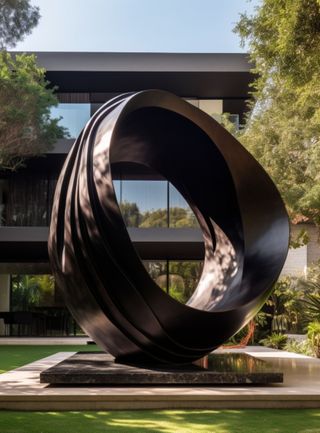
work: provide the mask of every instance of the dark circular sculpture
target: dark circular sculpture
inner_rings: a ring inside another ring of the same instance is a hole
[[[221,126],[210,116],[170,93],[157,90],[151,90],[116,97],[105,104],[93,115],[71,149],[57,184],[51,221],[49,240],[49,255],[54,275],[65,296],[66,303],[76,320],[91,338],[120,361],[136,363],[152,362],[183,363],[190,362],[202,357],[219,346],[244,326],[259,310],[270,293],[284,263],[288,248],[289,229],[286,211],[276,187],[257,161]],[[185,306],[169,296],[151,279],[131,242],[116,199],[112,177],[112,165],[120,162],[129,162],[144,165],[159,173],[173,184],[188,202],[197,218],[203,233],[205,256],[203,271],[197,287]]]

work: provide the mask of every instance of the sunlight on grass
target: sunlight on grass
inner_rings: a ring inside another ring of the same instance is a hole
[[[171,410],[115,411],[83,412],[79,411],[69,412],[0,412],[0,433],[103,433],[218,433],[320,433],[320,426],[319,421],[320,409],[308,410],[260,410]]]

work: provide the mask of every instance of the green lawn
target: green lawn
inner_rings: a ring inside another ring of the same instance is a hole
[[[167,410],[165,411],[121,411],[99,412],[0,412],[0,433],[98,433],[102,432],[111,433],[244,433],[320,433],[320,410]]]
[[[101,350],[95,345],[31,345],[0,345],[0,373],[3,373],[7,371],[35,361],[58,352],[75,351],[88,351]],[[0,429],[0,433],[2,433],[1,428]]]
[[[269,410],[190,410],[136,411],[80,412],[30,412],[0,411],[0,433],[98,433],[102,432],[111,433],[263,433],[320,433],[320,409],[308,410]],[[66,345],[48,346],[0,346],[0,373],[61,351],[87,351],[100,350],[97,346]]]

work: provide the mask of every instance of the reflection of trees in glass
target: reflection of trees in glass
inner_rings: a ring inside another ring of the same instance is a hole
[[[139,227],[140,225],[141,220],[142,216],[139,209],[138,205],[136,203],[132,203],[125,201],[120,204],[120,208],[122,215],[123,218],[127,227]]]
[[[169,216],[167,209],[158,209],[142,212],[140,210],[137,203],[124,201],[120,204],[120,208],[122,215],[127,227],[138,227],[142,228],[163,227],[168,227],[168,223],[171,228],[198,227],[198,223],[191,209],[179,207],[173,207],[169,209]]]
[[[54,301],[55,285],[53,275],[12,275],[11,290],[11,307],[13,311],[25,310],[23,311],[31,310],[35,307],[42,306],[49,306],[54,305]]]
[[[193,227],[197,227],[199,226],[196,218],[194,214],[190,208],[174,207],[170,207],[169,212],[169,226],[173,228]]]
[[[143,213],[142,214],[142,221],[140,225],[141,228],[160,227],[166,227],[168,226],[167,215],[167,209],[159,209],[155,210],[147,211]]]

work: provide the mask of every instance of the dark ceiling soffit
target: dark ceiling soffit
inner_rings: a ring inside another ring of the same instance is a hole
[[[181,260],[203,260],[204,255],[204,251],[202,235],[200,229],[154,229],[128,229],[130,236],[135,247],[141,257],[145,260],[164,260],[168,259]],[[31,227],[25,228],[19,227],[15,228],[13,227],[8,229],[4,228],[0,228],[0,263],[14,263],[23,262],[27,263],[38,262],[48,262],[47,244],[48,228]]]
[[[120,93],[125,92],[138,91],[152,88],[171,91],[180,96],[186,97],[209,98],[248,98],[249,86],[255,76],[248,72],[122,72],[124,71],[117,72],[59,71],[48,71],[46,75],[49,82],[58,87],[58,92],[87,92],[91,93],[100,92]]]
[[[144,260],[204,260],[204,246],[202,242],[145,242],[141,242],[133,241],[133,244],[139,255]],[[47,242],[15,242],[11,243],[7,242],[0,243],[1,249],[4,253],[0,253],[0,263],[39,263],[48,262]]]

